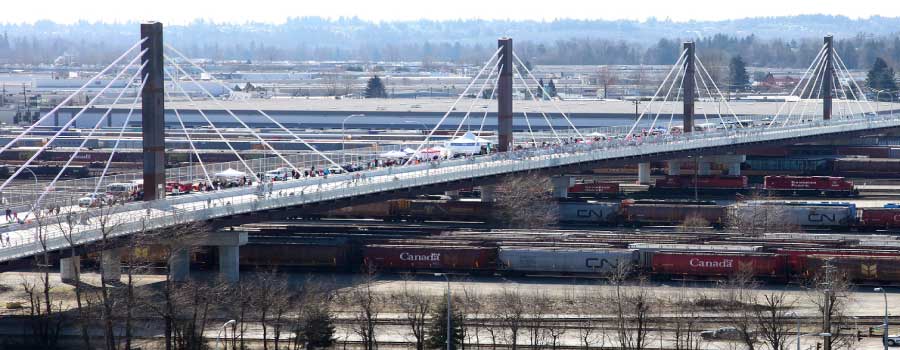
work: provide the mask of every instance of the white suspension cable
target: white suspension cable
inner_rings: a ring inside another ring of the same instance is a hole
[[[525,119],[527,127],[528,127],[529,133],[532,139],[533,144],[531,145],[536,146],[536,139],[530,122],[527,114],[528,113],[523,110],[523,115]]]
[[[472,109],[475,105],[480,97],[484,92],[486,86],[489,81],[491,81],[491,78],[497,67],[497,65],[494,65],[488,76],[487,76],[475,98],[473,100],[464,116],[461,120],[453,134],[453,138],[457,137],[457,136],[463,125],[468,119]],[[497,77],[498,83],[500,74],[499,71]],[[501,71],[503,66],[501,63],[499,66]],[[493,97],[493,88],[492,93],[491,97]]]
[[[725,100],[724,95],[720,90],[708,71],[700,59],[699,56],[695,55],[695,59],[696,59],[699,66],[709,79],[710,82],[713,86],[719,96],[721,100]],[[735,112],[732,109],[729,103],[725,101],[725,105],[734,118],[737,123],[739,128],[744,128],[742,121],[737,117]]]
[[[479,90],[466,112],[464,116],[461,120],[456,130],[454,131],[453,138],[456,138],[463,125],[467,120],[479,97],[483,94],[488,82],[491,81],[491,78],[499,65],[495,64],[487,77],[486,77]],[[502,71],[504,65],[499,64],[500,69],[498,70]],[[500,73],[498,71],[498,78]]]
[[[404,166],[415,158],[418,158],[420,150],[425,146],[436,131],[465,95],[467,91],[471,88],[488,66],[500,52],[503,48],[502,47],[497,49],[481,69],[476,76],[467,86],[452,105],[450,109],[445,113],[432,130],[428,134],[423,142],[419,144],[412,156],[404,162]]]
[[[789,120],[793,113],[796,108],[803,103],[803,96],[806,92],[807,88],[812,81],[818,77],[819,72],[820,68],[824,67],[824,54],[816,63],[815,68],[810,76],[808,76],[804,83],[801,76],[801,82],[803,82],[803,87],[800,91],[798,98],[801,100],[794,104],[793,104],[789,110],[789,112],[785,119]],[[769,127],[775,125],[778,114],[776,116],[769,125]],[[796,90],[801,84],[799,81],[794,90]],[[791,95],[793,95],[793,91]]]
[[[494,85],[492,88],[491,93],[488,100],[488,104],[490,104],[494,99],[495,94],[497,86],[499,85],[500,75],[498,74],[494,83]],[[490,109],[486,107],[478,130],[478,134],[480,138],[483,131],[484,126],[486,118]]]
[[[578,136],[579,138],[584,139],[583,135],[580,132],[571,121],[569,118],[562,110],[556,102],[538,81],[536,78],[528,68],[517,55],[514,51],[513,56],[519,64],[531,78],[535,84],[539,85],[542,94],[547,96],[547,97],[558,111],[562,115]]]
[[[669,133],[673,124],[675,111],[678,104],[677,102],[681,96],[681,93],[683,89],[683,83],[686,76],[682,75],[682,77],[679,83],[679,87],[676,91],[676,95],[672,102],[671,106],[671,110],[670,119],[666,128],[666,133]],[[656,119],[651,125],[650,132],[653,132],[655,125]],[[678,75],[676,73],[676,80]],[[674,78],[673,80],[673,86],[674,84]]]
[[[255,108],[256,111],[280,128],[285,131],[318,155],[336,167],[340,167],[342,166],[334,161],[305,140],[289,129],[265,112],[258,108]],[[192,61],[182,53],[170,45],[166,44],[167,48],[174,52],[187,62],[202,72],[206,73],[216,82],[228,90],[230,94],[234,94],[235,91],[224,82],[208,72],[203,68]],[[242,100],[245,104],[251,104],[250,101]]]
[[[119,101],[124,94],[132,85],[141,72],[148,63],[149,62],[143,62],[128,80],[125,86],[114,99],[113,103],[108,108],[104,114],[99,118],[93,127],[83,139],[81,143],[71,155],[61,169],[55,176],[50,183],[46,186],[32,206],[31,211],[40,210],[42,201],[51,188],[53,188],[59,179],[65,172],[97,130],[111,113],[114,107]],[[130,67],[126,67],[127,71]]]
[[[709,124],[709,121],[706,109],[703,109],[702,115],[703,113],[705,123]],[[698,96],[700,93],[699,86],[696,75],[693,80],[695,81],[694,86],[697,87],[698,92]],[[713,98],[712,97],[708,89],[707,90],[708,96],[711,100]],[[721,113],[719,113],[720,119],[721,121]]]
[[[127,115],[120,130],[113,148],[101,174],[96,183],[92,192],[92,193],[96,193],[101,185],[103,180],[106,175],[121,141],[123,137],[124,132],[127,127],[138,101],[141,97],[141,93],[137,93],[132,102]],[[147,81],[149,74],[143,77],[140,87],[137,91],[142,91]]]
[[[95,104],[96,102],[113,84],[116,81],[140,58],[146,50],[144,50],[127,64],[123,69],[118,72],[112,80],[107,84],[75,115],[66,123],[40,148],[23,164],[8,178],[0,186],[0,193],[12,181],[45,150],[71,125],[89,108]],[[33,126],[38,124],[37,122]]]
[[[206,179],[207,179],[207,183],[211,186],[213,182],[197,149],[185,125],[178,108],[173,108],[173,111],[186,138],[192,151],[197,157],[200,166]],[[171,96],[168,90],[165,90],[165,94],[168,99],[172,100]]]
[[[515,65],[513,67],[514,71],[514,75],[518,77],[529,93],[533,101],[538,102],[538,100],[532,91]],[[552,132],[557,139],[560,144],[564,143],[562,139],[559,135],[555,129],[550,119],[543,111],[539,111],[547,123]]]
[[[809,91],[809,98],[803,101],[803,107],[800,111],[800,122],[797,124],[802,124],[806,118],[806,109],[809,108],[809,103],[812,103],[812,96],[813,90],[817,90],[815,101],[819,101],[819,99],[822,95],[822,85],[825,81],[825,65],[823,64],[821,69],[819,69],[819,74],[816,75],[816,79],[813,83],[812,87]],[[788,117],[781,126],[787,125],[787,121],[791,119],[789,115]],[[818,82],[821,77],[822,83]]]
[[[218,128],[208,117],[200,106],[194,102],[194,101],[187,92],[168,70],[164,70],[166,74],[173,83],[188,100],[189,104],[195,107],[198,112],[202,117],[210,126],[213,131],[224,141],[226,145],[248,171],[255,181],[261,181],[255,172],[246,162],[234,148],[228,140],[218,129]]]
[[[68,96],[61,102],[42,117],[40,118],[20,134],[15,137],[0,149],[0,153],[4,152],[24,136],[32,131],[36,127],[41,124],[50,116],[55,114],[59,109],[68,104],[71,100],[73,98],[86,88],[94,83],[98,78],[102,76],[110,69],[116,65],[131,52],[142,44],[147,38],[143,38],[128,49],[120,56],[115,59],[112,63],[107,66],[95,75],[74,92]],[[145,50],[140,52],[142,54],[147,50]]]
[[[826,70],[825,64],[823,64],[820,69],[818,74],[817,74],[812,86],[810,89],[808,99],[801,99],[803,106],[799,115],[800,121],[798,124],[802,124],[806,116],[806,111],[812,99],[812,95],[814,90],[818,87],[815,101],[818,101],[821,95],[822,85],[820,82],[820,77],[824,83],[825,70]],[[782,126],[786,126],[788,121],[790,120],[790,114],[786,120],[782,124]]]
[[[286,164],[299,174],[303,172],[295,166],[286,158],[273,146],[267,141],[259,135],[234,113],[226,107],[200,83],[196,81],[193,77],[184,70],[176,62],[167,56],[166,58],[176,69],[189,78],[189,80],[204,92],[210,100],[214,101],[218,106],[226,111],[232,118],[238,122],[265,146],[272,150],[272,152]]]
[[[804,79],[810,72],[810,71],[815,65],[817,68],[820,61],[820,57],[824,55],[825,49],[827,47],[823,45],[812,61],[810,65],[800,78],[800,79],[791,92],[788,96],[792,96],[800,86]],[[774,125],[780,114],[789,101],[788,101],[787,97],[784,102],[780,106],[776,113],[766,128],[769,128]]]
[[[677,78],[681,75],[680,86],[678,93],[680,94],[680,90],[684,79],[686,74],[682,74],[685,70],[682,64],[678,71],[673,78],[668,90],[667,91],[661,106],[655,115],[650,127],[650,132],[654,128],[659,116],[665,108],[665,105],[671,92],[675,85],[675,81],[679,79]],[[673,100],[673,107],[675,103]]]
[[[707,84],[705,79],[701,73],[700,75],[700,81],[704,87],[708,95],[711,100],[714,98],[712,93]],[[717,114],[719,119],[723,126],[727,126],[727,125],[721,113],[720,106],[718,110],[717,108]],[[739,120],[735,120],[739,125],[743,123]],[[697,85],[698,93],[699,95],[699,85]],[[708,123],[708,119],[707,117],[707,121]]]
[[[846,73],[846,79],[850,81],[852,85],[856,87],[859,92],[859,96],[850,88],[854,96],[854,100],[859,104],[860,109],[862,109],[862,105],[859,101],[861,97],[863,102],[865,102],[874,116],[877,116],[878,114],[869,102],[864,92],[854,79],[853,80],[849,70],[844,62],[840,56],[836,53],[834,53],[834,57],[836,58],[839,65],[843,67],[843,69]]]
[[[653,96],[644,109],[640,114],[635,122],[631,127],[627,136],[627,139],[630,139],[633,134],[635,128],[639,124],[643,117],[657,97],[665,85],[671,75],[677,68],[681,67],[682,61],[686,56],[687,50],[683,50],[681,55],[672,67],[656,91]]]

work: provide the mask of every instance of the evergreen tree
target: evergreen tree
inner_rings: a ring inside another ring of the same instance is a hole
[[[306,350],[324,349],[331,347],[334,343],[334,336],[335,332],[334,321],[326,305],[317,305],[312,306],[304,320],[302,329],[295,330],[296,334],[306,345]]]
[[[896,93],[897,87],[894,70],[888,66],[884,59],[878,56],[867,74],[866,86],[873,90],[878,90],[887,91],[892,93]],[[883,98],[887,98],[889,97],[881,96]]]
[[[749,76],[746,68],[746,64],[741,56],[739,55],[731,58],[729,65],[729,73],[730,91],[744,91],[748,89],[750,85]]]
[[[446,294],[444,300],[431,316],[432,323],[429,329],[426,341],[426,347],[430,349],[446,349],[447,343],[447,311]],[[463,319],[463,315],[457,310],[453,311],[451,321],[451,330],[452,334],[451,343],[451,350],[455,350],[459,349],[463,342],[464,332],[462,325]]]
[[[368,80],[366,88],[364,94],[365,98],[386,98],[387,96],[386,89],[382,80],[378,75],[374,75],[373,77]]]

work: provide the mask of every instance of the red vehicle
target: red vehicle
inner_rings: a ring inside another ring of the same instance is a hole
[[[497,263],[497,249],[488,247],[459,246],[385,245],[366,245],[362,250],[364,265],[371,270],[400,270],[405,271],[428,270],[449,270],[476,271],[480,270],[491,271],[495,270]]]
[[[655,189],[673,190],[671,189],[684,190],[696,188],[700,190],[746,190],[748,187],[748,181],[746,176],[730,176],[708,175],[695,176],[693,175],[667,175],[665,178],[656,180]]]
[[[900,228],[900,208],[864,208],[862,211],[861,219],[859,223],[860,227],[870,229],[883,229]]]
[[[165,188],[167,193],[173,195],[186,194],[191,192],[194,187],[190,184],[183,184],[176,182],[167,182]]]
[[[785,256],[769,253],[729,252],[698,252],[676,251],[660,251],[652,254],[651,259],[651,272],[656,275],[671,276],[686,275],[704,277],[731,277],[742,271],[750,272],[754,278],[785,279],[787,275]]]
[[[568,192],[569,196],[579,197],[583,196],[598,197],[609,197],[618,195],[620,191],[620,187],[618,183],[598,182],[591,182],[587,183],[578,183],[568,188]]]
[[[858,195],[858,191],[851,182],[842,177],[816,176],[766,176],[764,179],[764,189],[771,194],[792,195],[798,196],[803,195],[838,197],[840,196],[845,197]]]

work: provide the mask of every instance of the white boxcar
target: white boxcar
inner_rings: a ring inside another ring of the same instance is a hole
[[[803,227],[821,227],[825,228],[836,227],[846,227],[856,222],[857,212],[856,207],[853,203],[827,202],[774,202],[752,201],[736,205],[733,209],[735,218],[759,223],[768,222],[772,225],[791,225]]]
[[[637,251],[630,249],[602,248],[572,248],[550,247],[500,247],[499,257],[501,264],[501,269],[512,272],[524,274],[548,274],[558,273],[567,274],[608,274],[616,271],[620,264],[633,265],[637,257]]]

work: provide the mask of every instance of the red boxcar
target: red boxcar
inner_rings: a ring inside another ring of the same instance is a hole
[[[427,270],[449,270],[472,271],[495,270],[497,258],[497,249],[488,247],[457,246],[393,245],[368,245],[363,248],[363,261],[370,269],[379,270],[395,270],[404,271]]]
[[[809,277],[802,274],[807,270],[805,265],[809,256],[816,255],[843,256],[895,256],[900,257],[900,251],[894,250],[878,250],[856,249],[841,249],[793,248],[783,248],[779,249],[775,249],[774,253],[785,256],[787,266],[791,272],[799,277]]]
[[[592,183],[578,183],[568,188],[569,194],[582,195],[614,195],[620,192],[620,187],[618,183],[594,182]]]
[[[813,255],[806,258],[806,267],[804,271],[804,275],[809,276],[815,276],[824,273],[826,265],[832,267],[845,274],[851,281],[860,282],[895,282],[900,281],[900,257],[888,256],[872,256],[874,255],[853,256]]]
[[[666,275],[670,276],[681,275],[707,277],[729,277],[743,271],[748,271],[755,277],[760,278],[781,279],[785,278],[787,270],[784,256],[768,253],[698,252],[664,251],[652,253],[651,262],[651,273],[658,275]]]
[[[764,179],[764,189],[770,192],[777,193],[802,195],[800,194],[815,195],[854,195],[858,193],[855,188],[852,182],[848,181],[842,177],[816,176],[766,176]]]
[[[887,229],[900,227],[900,208],[866,208],[862,210],[860,225],[866,228],[875,229]]]
[[[678,175],[676,176],[669,175],[656,181],[656,188],[665,189],[691,189],[695,187],[699,189],[705,189],[718,190],[723,189],[734,190],[732,189],[742,190],[748,187],[747,177],[743,176],[727,176],[705,175],[701,176],[687,175]]]

